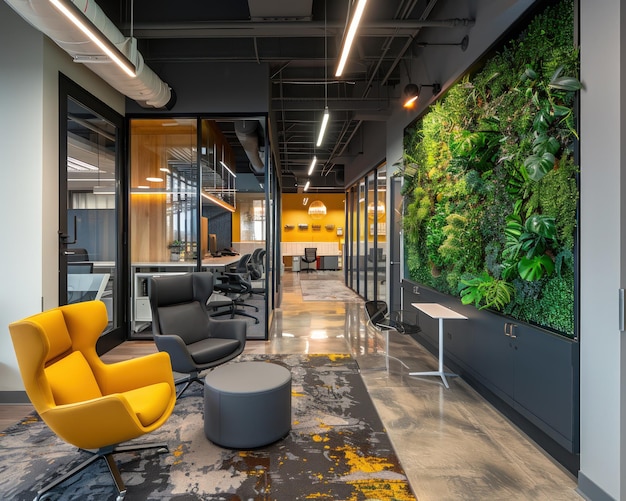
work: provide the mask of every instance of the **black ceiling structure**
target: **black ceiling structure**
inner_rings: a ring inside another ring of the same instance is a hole
[[[153,65],[174,61],[231,62],[265,63],[270,66],[271,90],[270,120],[276,133],[273,150],[280,156],[282,192],[301,192],[314,154],[318,160],[310,191],[344,192],[344,167],[360,147],[362,127],[369,121],[385,121],[400,102],[402,91],[399,82],[408,75],[408,61],[427,46],[430,33],[447,30],[450,42],[458,42],[473,23],[472,19],[441,19],[436,13],[448,0],[369,0],[345,70],[341,77],[335,77],[335,69],[353,1],[344,0],[98,0],[98,5],[125,35],[135,37],[146,64]],[[325,106],[331,114],[323,145],[315,147]],[[245,163],[245,154],[238,155]],[[232,129],[225,134],[232,136]]]

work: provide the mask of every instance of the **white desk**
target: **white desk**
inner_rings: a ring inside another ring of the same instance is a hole
[[[412,376],[440,376],[446,388],[449,388],[446,376],[453,377],[458,374],[444,372],[444,365],[443,361],[444,357],[443,345],[444,333],[443,323],[444,319],[467,319],[467,317],[448,308],[437,303],[412,303],[411,305],[431,317],[439,320],[439,352],[438,371],[416,372],[408,373]]]

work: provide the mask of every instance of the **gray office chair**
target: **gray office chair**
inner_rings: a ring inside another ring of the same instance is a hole
[[[316,268],[311,268],[311,264],[316,262],[317,260],[316,251],[317,253],[317,248],[305,248],[304,251],[303,261],[307,263],[308,263],[306,270],[308,272],[312,270],[316,272]]]
[[[150,282],[149,297],[152,314],[152,326],[155,343],[159,351],[167,352],[170,356],[173,370],[186,375],[174,382],[185,385],[177,394],[178,398],[194,382],[203,383],[199,376],[200,372],[216,367],[236,357],[243,352],[246,343],[247,325],[244,320],[220,320],[212,319],[207,307],[207,302],[213,291],[213,274],[209,272],[196,272],[180,275],[166,275],[151,277]]]

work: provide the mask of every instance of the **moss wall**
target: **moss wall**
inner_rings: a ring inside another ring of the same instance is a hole
[[[406,131],[404,173],[406,256],[411,279],[446,293],[458,295],[464,303],[499,310],[514,318],[543,326],[568,336],[575,335],[574,292],[575,246],[578,194],[576,152],[577,138],[574,108],[578,88],[578,51],[574,45],[573,1],[565,0],[550,6],[534,17],[523,31],[487,60],[479,71],[465,77],[432,106],[424,116]]]

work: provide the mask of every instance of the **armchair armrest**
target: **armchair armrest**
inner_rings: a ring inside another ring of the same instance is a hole
[[[180,336],[173,334],[160,334],[154,336],[155,343],[159,351],[168,353],[171,360],[171,367],[174,371],[184,373],[189,373],[196,370],[196,364],[193,360],[185,343]]]
[[[233,339],[239,340],[243,347],[246,341],[247,325],[246,320],[236,319],[215,319],[209,316],[210,336],[213,337]]]
[[[174,389],[174,383],[172,371],[172,365],[168,353],[159,352],[136,358],[109,364],[102,363],[100,367],[94,367],[94,372],[99,385],[104,394],[109,394],[127,391],[157,383],[164,382],[170,384]]]

